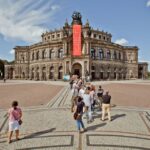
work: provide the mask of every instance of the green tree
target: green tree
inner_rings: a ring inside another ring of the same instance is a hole
[[[4,61],[2,60],[0,60],[0,79],[3,79],[4,77]]]

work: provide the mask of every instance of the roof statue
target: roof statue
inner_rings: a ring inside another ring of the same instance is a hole
[[[82,17],[80,13],[81,12],[74,11],[72,15],[72,20],[73,18],[72,24],[77,24],[82,25],[82,19],[81,21]]]

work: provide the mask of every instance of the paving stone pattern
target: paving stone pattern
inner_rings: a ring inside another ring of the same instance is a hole
[[[20,131],[21,137],[21,141],[15,141],[15,138],[13,136],[13,141],[11,144],[7,144],[7,140],[6,135],[8,128],[8,122],[5,109],[0,111],[0,121],[1,129],[0,146],[0,150],[41,150],[45,149],[50,150],[130,150],[134,149],[139,150],[150,150],[150,109],[147,108],[145,109],[135,107],[134,109],[126,107],[112,107],[111,116],[112,114],[112,121],[110,122],[106,120],[103,123],[100,119],[101,115],[101,111],[98,109],[95,110],[94,116],[94,120],[91,124],[87,124],[86,119],[82,119],[88,131],[83,133],[78,133],[76,126],[76,123],[73,118],[73,114],[70,112],[71,100],[71,93],[68,85],[64,85],[64,86],[57,95],[52,98],[47,104],[43,106],[23,108],[23,123]]]

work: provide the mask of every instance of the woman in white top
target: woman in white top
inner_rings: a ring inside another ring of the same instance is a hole
[[[85,111],[87,120],[88,123],[92,121],[92,117],[91,106],[92,102],[91,104],[91,97],[89,93],[91,92],[87,89],[86,89],[85,93],[83,95],[83,100],[85,104],[85,109],[86,107]]]
[[[73,112],[74,107],[76,104],[76,97],[78,96],[78,92],[79,86],[77,85],[77,81],[74,81],[72,89],[71,93],[72,91],[72,97],[71,104],[72,102],[71,107],[71,112]]]
[[[79,86],[78,87],[77,81],[74,81],[73,85],[72,90],[73,97],[77,97],[78,96],[78,92]]]
[[[94,111],[95,103],[96,103],[96,99],[95,86],[93,85],[91,85],[90,93],[92,105],[91,104],[92,108],[91,106],[92,111]]]
[[[82,85],[80,90],[79,91],[78,97],[79,95],[82,99],[85,92],[85,89],[83,85]]]

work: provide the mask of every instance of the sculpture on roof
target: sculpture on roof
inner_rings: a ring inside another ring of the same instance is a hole
[[[82,25],[82,19],[81,21],[82,17],[80,13],[81,12],[74,11],[72,15],[72,20],[73,18],[72,24],[77,24]]]

